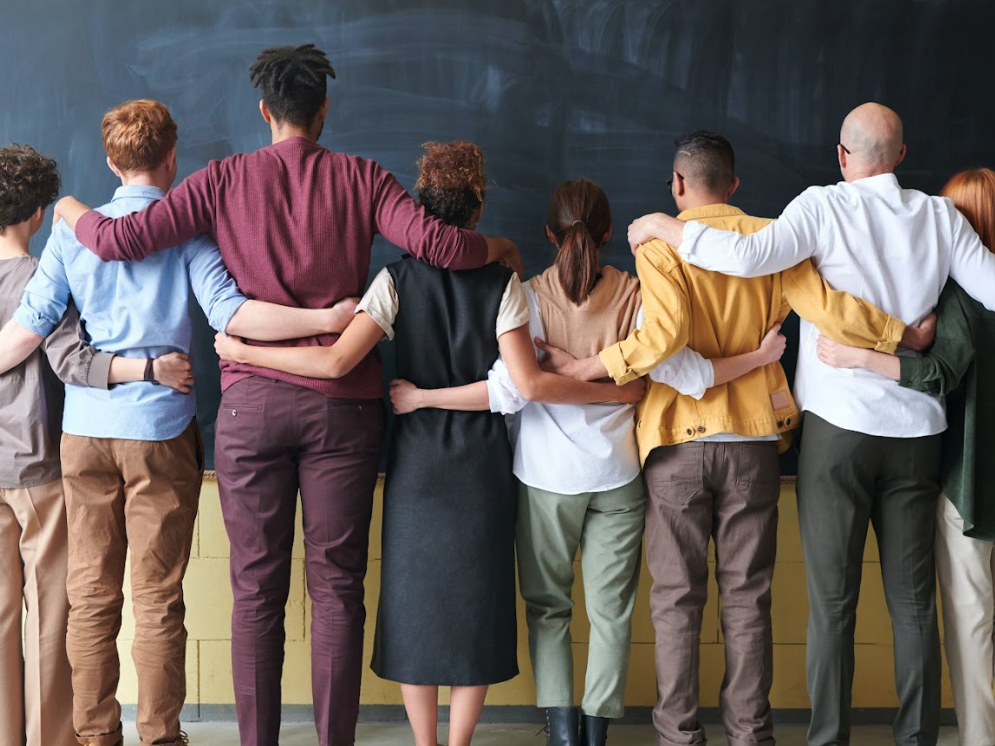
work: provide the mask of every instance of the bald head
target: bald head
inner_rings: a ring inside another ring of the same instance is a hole
[[[845,119],[841,128],[840,141],[846,148],[850,160],[863,170],[872,170],[882,173],[892,171],[904,155],[903,144],[903,128],[901,119],[891,108],[875,103],[866,103],[852,110]]]

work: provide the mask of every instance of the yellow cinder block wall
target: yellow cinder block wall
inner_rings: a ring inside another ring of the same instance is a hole
[[[228,541],[222,518],[216,481],[205,479],[193,547],[185,585],[189,638],[187,655],[188,703],[223,705],[234,703],[230,662],[230,615],[232,603],[228,574]],[[793,483],[784,483],[781,492],[778,555],[773,588],[774,683],[771,699],[773,708],[809,708],[805,684],[805,632],[808,609]],[[863,580],[856,632],[856,668],[853,699],[854,707],[888,708],[898,706],[894,684],[891,628],[884,599],[876,546],[871,532],[864,559]],[[310,705],[309,623],[311,611],[305,588],[304,554],[299,512],[286,623],[287,639],[283,682],[284,704]],[[644,560],[633,624],[633,640],[626,700],[629,706],[650,706],[655,702],[653,631],[649,610],[650,579]],[[701,638],[701,706],[716,707],[723,674],[723,643],[715,582],[711,579]],[[523,603],[519,600],[519,677],[491,688],[487,701],[489,705],[534,705],[534,692],[528,655]],[[367,587],[366,661],[370,656],[380,583],[382,479],[376,491]],[[576,659],[575,674],[578,695],[582,690],[589,631],[584,610],[579,561],[574,596],[576,608],[572,629]],[[124,703],[136,703],[137,688],[129,650],[135,631],[129,603],[119,641],[122,665],[119,699]],[[379,679],[367,668],[364,672],[362,702],[367,705],[401,704],[398,685]],[[943,707],[952,707],[948,676],[944,666]]]

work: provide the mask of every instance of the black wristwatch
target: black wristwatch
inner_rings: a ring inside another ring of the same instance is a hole
[[[144,381],[148,382],[154,385],[159,385],[159,383],[154,376],[154,359],[152,358],[147,359],[147,360],[144,372]]]

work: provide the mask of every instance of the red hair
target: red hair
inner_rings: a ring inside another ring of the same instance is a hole
[[[941,195],[950,199],[977,232],[985,246],[991,251],[995,251],[995,172],[987,168],[977,168],[958,172],[948,181],[941,191]]]
[[[177,141],[177,127],[168,110],[164,105],[156,101],[145,99],[126,102],[113,108],[104,115],[102,123],[103,144],[110,159],[118,169],[124,172],[149,172],[161,165]]]

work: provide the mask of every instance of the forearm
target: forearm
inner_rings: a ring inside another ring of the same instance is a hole
[[[765,361],[760,351],[754,351],[744,354],[728,357],[710,359],[714,372],[714,386],[722,385],[742,376],[764,365]]]
[[[141,381],[144,381],[144,373],[147,361],[143,358],[127,358],[115,355],[111,361],[109,371],[108,381],[112,384]]]
[[[294,308],[253,300],[249,300],[242,304],[231,318],[224,330],[227,334],[264,341],[277,341],[307,337],[332,332],[339,332],[345,328],[345,324],[336,324],[336,318],[333,309],[308,309]]]
[[[0,331],[0,374],[6,373],[27,359],[43,342],[44,338],[25,329],[15,321],[11,320]]]
[[[856,365],[852,367],[864,368],[896,381],[901,378],[901,359],[893,355],[878,352],[868,349],[860,349],[853,352]]]
[[[336,344],[329,347],[268,347],[245,345],[236,359],[240,363],[277,370],[294,375],[323,379],[335,379],[344,375],[355,365],[347,365],[342,356],[336,349]]]
[[[539,370],[524,387],[518,386],[527,400],[555,404],[584,404],[617,401],[619,396],[618,387],[613,383],[593,382],[559,375]]]
[[[487,386],[486,382],[480,381],[475,383],[462,386],[437,389],[421,389],[419,397],[419,408],[434,408],[459,411],[489,411],[489,402]]]
[[[596,381],[609,377],[609,372],[599,356],[595,355],[587,358],[577,359],[566,364],[562,372],[563,375],[576,380],[589,382]]]

